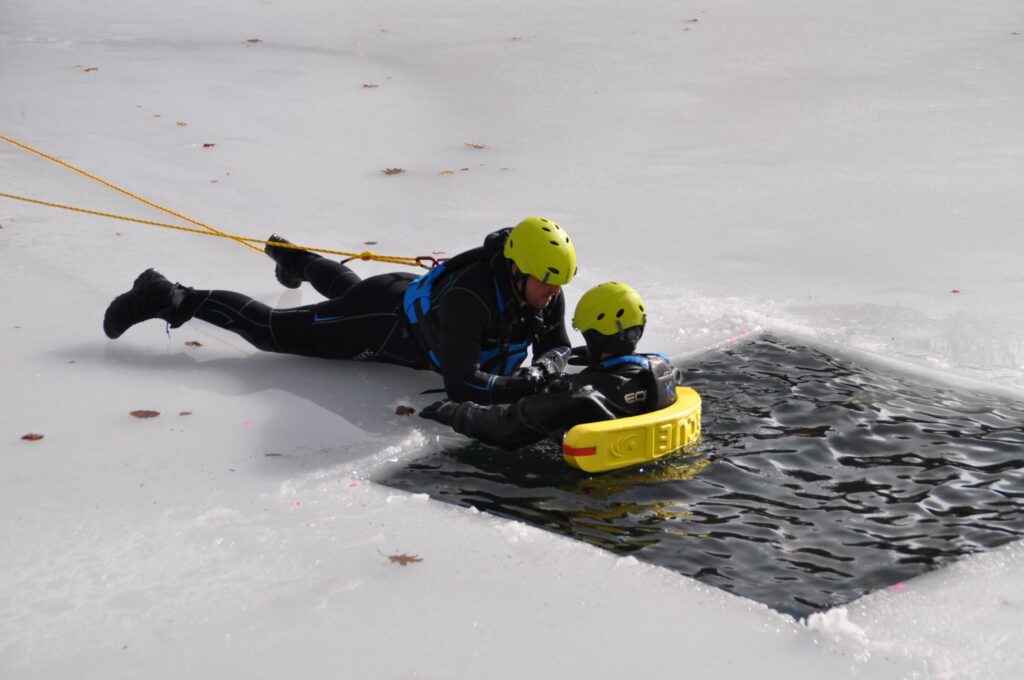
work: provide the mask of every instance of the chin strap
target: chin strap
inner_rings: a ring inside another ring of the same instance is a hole
[[[511,279],[512,287],[518,298],[518,302],[522,303],[526,301],[526,290],[528,277],[529,275],[520,270],[514,271],[511,268],[513,263],[509,259],[509,274]]]

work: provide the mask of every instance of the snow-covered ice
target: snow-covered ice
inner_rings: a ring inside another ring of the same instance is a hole
[[[591,284],[621,278],[641,290],[652,313],[643,347],[681,356],[766,331],[950,383],[1024,396],[1024,231],[1024,8],[1017,0],[816,2],[799,0],[493,2],[157,0],[91,2],[0,0],[0,131],[217,229],[262,239],[275,230],[304,245],[402,255],[459,252],[529,213],[552,216],[573,234],[581,259],[580,275],[565,292],[570,307]],[[109,342],[99,327],[106,304],[148,266],[192,286],[235,288],[279,307],[316,300],[311,290],[281,292],[268,259],[227,241],[0,199],[0,289],[3,395],[0,422],[0,676],[5,678],[222,677],[522,678],[685,674],[694,677],[1016,678],[1024,674],[1024,550],[1018,542],[800,622],[678,575],[519,524],[379,487],[368,480],[376,467],[438,449],[455,437],[394,407],[426,404],[437,377],[386,366],[312,360],[257,353],[236,337],[194,322],[170,332],[150,321]],[[0,141],[0,191],[159,222],[174,218]],[[390,271],[391,264],[358,263],[363,274]],[[136,408],[160,411],[154,419],[133,419]],[[415,555],[423,561],[402,565],[393,555]]]

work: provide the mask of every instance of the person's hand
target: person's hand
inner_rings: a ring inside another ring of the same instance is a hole
[[[550,379],[559,376],[565,369],[569,361],[572,350],[568,347],[558,347],[549,350],[540,355],[533,363],[532,367],[539,367],[544,374],[545,378]]]
[[[585,346],[577,346],[572,348],[568,361],[568,365],[579,366],[587,366],[590,362],[590,354],[588,348]]]
[[[419,416],[428,419],[433,420],[447,426],[451,426],[454,421],[455,414],[460,403],[445,399],[432,403],[420,411]]]
[[[542,390],[547,381],[547,376],[542,367],[534,365],[519,368],[513,376],[521,379],[526,388],[526,393],[533,394]]]

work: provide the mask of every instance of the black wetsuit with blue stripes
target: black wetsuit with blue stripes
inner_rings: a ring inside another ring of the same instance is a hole
[[[551,348],[570,345],[564,324],[564,301],[561,293],[543,310],[516,304],[503,247],[509,229],[489,234],[483,246],[455,257],[430,279],[429,295],[417,301],[414,323],[405,310],[410,283],[419,291],[425,278],[406,273],[381,274],[363,280],[344,264],[312,255],[302,274],[328,300],[302,307],[275,309],[237,292],[218,290],[196,290],[189,293],[182,305],[190,315],[236,333],[261,350],[325,358],[376,361],[439,371],[450,399],[488,404],[510,402],[536,391],[535,383],[515,374],[532,346],[535,357]]]
[[[576,374],[568,374],[548,385],[543,392],[526,397],[512,404],[484,406],[471,403],[460,404],[454,415],[452,426],[457,432],[501,448],[512,449],[528,445],[549,437],[560,442],[564,433],[575,425],[637,415],[665,408],[675,402],[675,386],[679,383],[680,374],[663,354],[630,354],[607,359]]]
[[[544,310],[518,304],[513,292],[508,262],[502,251],[510,229],[504,229],[488,235],[483,246],[452,258],[443,264],[444,269],[422,276],[408,288],[404,303],[413,334],[419,339],[433,368],[441,373],[449,399],[487,404],[511,402],[537,390],[535,383],[515,374],[532,348],[534,358],[550,349],[569,346],[569,341],[564,322],[564,297],[559,293]]]

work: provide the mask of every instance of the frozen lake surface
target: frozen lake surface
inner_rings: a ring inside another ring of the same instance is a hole
[[[0,134],[40,149],[169,209],[228,233],[264,238],[274,231],[305,245],[408,256],[457,253],[529,214],[549,215],[571,233],[580,254],[580,275],[565,291],[568,308],[594,283],[622,279],[641,291],[651,315],[642,348],[687,360],[768,334],[880,372],[959,400],[982,393],[994,405],[1024,400],[1024,282],[1019,261],[1024,247],[1024,15],[1018,0],[836,3],[732,0],[706,5],[655,0],[636,7],[603,1],[515,2],[141,0],[137,3],[1,0],[0,13]],[[261,354],[232,335],[193,322],[170,333],[152,321],[108,342],[99,326],[107,303],[148,266],[188,285],[236,289],[278,307],[314,301],[312,290],[282,291],[268,259],[235,243],[0,198],[0,370],[0,676],[7,678],[355,677],[382,678],[618,677],[688,672],[699,677],[1017,678],[1024,675],[1024,551],[1019,540],[960,560],[801,621],[688,576],[518,522],[376,484],[376,476],[468,445],[438,426],[394,413],[397,405],[426,406],[438,378],[397,368]],[[182,221],[14,146],[0,142],[0,192],[152,221]],[[843,441],[826,414],[789,413],[809,435],[785,434],[753,416],[709,411],[708,442],[727,449],[752,427],[794,449],[795,439],[851,461],[867,461],[864,441]],[[998,472],[976,464],[974,448],[947,461],[949,483],[922,500],[924,513],[1013,493],[1013,464]],[[904,425],[915,437],[952,435],[1013,448],[978,432],[979,423],[1001,428],[1002,410],[958,422],[945,405],[894,402],[918,419]],[[881,411],[871,426],[885,454],[908,469],[896,496],[942,478],[903,452]],[[743,478],[745,463],[781,479],[792,465],[755,455],[712,459],[707,471]],[[948,542],[969,551],[989,538],[962,526]],[[358,263],[362,275],[391,271],[394,264]],[[803,480],[804,488],[835,491],[836,480]]]

